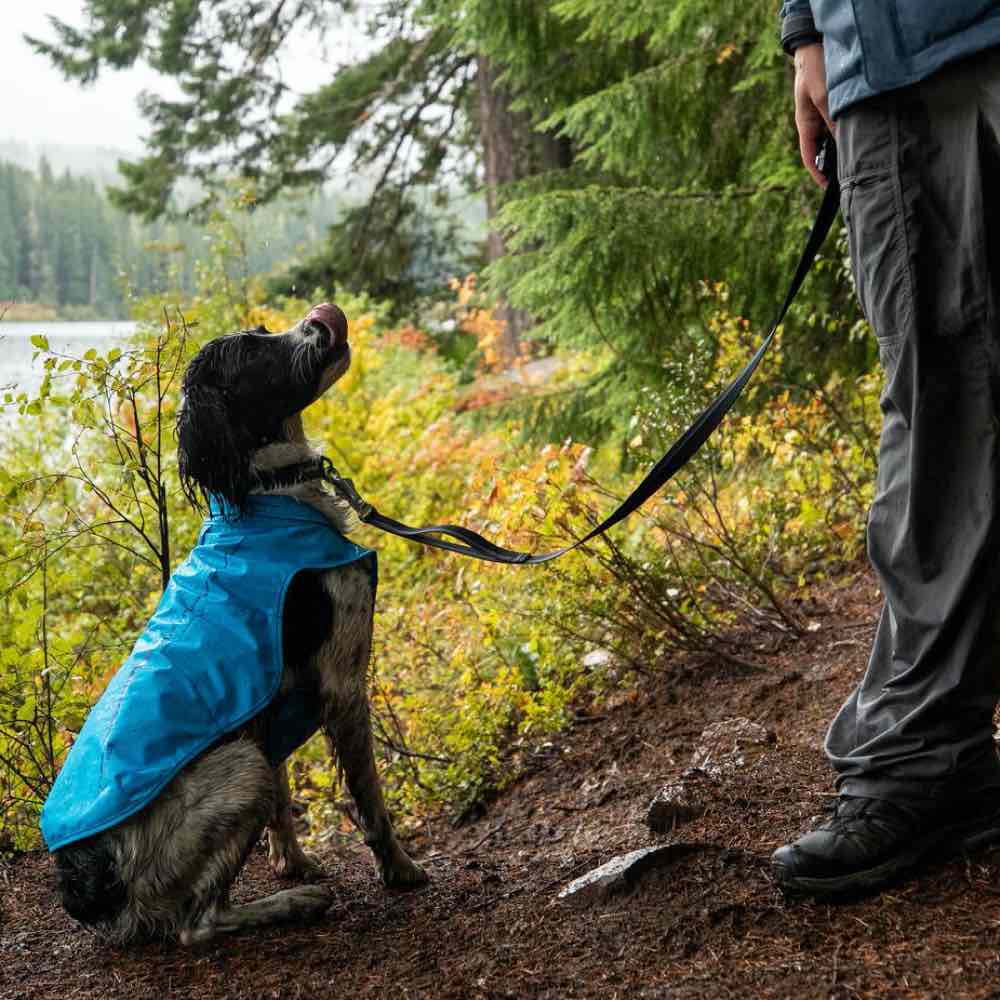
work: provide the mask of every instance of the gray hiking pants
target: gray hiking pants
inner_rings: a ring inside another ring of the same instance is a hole
[[[868,549],[885,598],[866,675],[830,725],[826,746],[841,793],[882,798],[926,799],[1000,786],[1000,765],[994,748],[992,718],[1000,693],[1000,236],[1000,48],[951,66],[917,85],[861,103],[839,119],[837,132],[843,208],[859,299],[877,337],[885,378],[877,492],[869,517]]]

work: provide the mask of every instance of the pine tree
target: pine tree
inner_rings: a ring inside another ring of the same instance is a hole
[[[12,199],[13,173],[0,163],[0,301],[12,301],[17,295],[17,278],[18,236],[12,209]]]
[[[516,96],[512,107],[529,116],[537,134],[556,137],[570,152],[558,166],[533,172],[505,190],[499,219],[509,250],[488,272],[492,287],[535,317],[534,336],[575,348],[605,347],[606,364],[581,391],[550,406],[550,430],[627,433],[627,417],[650,398],[664,409],[663,434],[669,439],[687,414],[670,414],[672,404],[689,410],[704,397],[676,391],[679,384],[705,385],[713,368],[717,343],[706,316],[715,282],[729,284],[729,309],[765,327],[779,302],[818,201],[798,162],[792,122],[789,70],[777,44],[775,6],[770,0],[752,0],[736,7],[713,0],[562,0],[545,6],[520,0],[442,0],[441,13],[459,24],[466,43],[505,69],[502,82]],[[866,350],[851,342],[847,330],[859,318],[845,276],[836,268],[819,275],[826,287],[815,297],[835,305],[820,324],[786,340],[785,367],[792,378],[866,360]],[[816,311],[808,304],[797,315]]]
[[[729,285],[728,309],[764,327],[781,294],[816,204],[796,156],[787,64],[778,47],[774,0],[752,0],[737,6],[713,0],[392,0],[376,14],[376,49],[295,101],[284,91],[277,68],[284,41],[296,26],[321,32],[338,5],[308,0],[290,6],[277,0],[152,0],[138,7],[129,0],[90,0],[88,27],[78,30],[54,21],[55,43],[34,43],[70,76],[87,82],[104,66],[121,67],[143,56],[181,82],[185,97],[172,102],[150,97],[144,107],[153,127],[149,156],[127,168],[119,203],[152,216],[164,213],[178,179],[237,173],[254,178],[264,202],[286,187],[316,182],[330,170],[335,153],[351,145],[356,171],[377,170],[375,190],[364,209],[349,213],[331,230],[329,244],[298,276],[374,286],[400,298],[415,294],[410,255],[431,253],[420,238],[421,219],[411,209],[414,184],[446,185],[470,165],[470,151],[479,153],[473,174],[486,181],[489,209],[500,228],[490,239],[489,288],[519,311],[507,314],[515,341],[533,319],[532,337],[556,345],[604,349],[605,361],[588,384],[550,404],[552,421],[593,436],[620,427],[645,398],[665,410],[664,434],[698,399],[675,388],[708,380],[719,344],[706,315],[718,307],[717,283]],[[859,316],[842,266],[822,268],[791,322],[798,325],[784,350],[785,373],[793,381],[840,366],[861,367],[869,350],[846,335]],[[240,66],[226,62],[227,43],[249,54]]]
[[[54,41],[31,40],[71,79],[90,83],[104,67],[123,68],[142,58],[179,82],[184,97],[174,101],[145,94],[142,107],[151,127],[146,157],[120,166],[126,183],[112,193],[117,204],[150,220],[171,213],[173,193],[181,179],[194,178],[208,193],[218,192],[221,180],[235,175],[252,180],[262,204],[293,187],[315,185],[333,175],[337,156],[343,176],[359,177],[374,190],[365,207],[330,234],[344,283],[356,287],[363,281],[368,262],[398,255],[400,248],[422,242],[420,237],[400,231],[411,218],[414,191],[429,184],[444,189],[467,168],[469,145],[464,113],[475,77],[475,58],[448,45],[450,32],[427,21],[413,1],[393,0],[378,7],[368,31],[379,43],[369,55],[347,64],[310,93],[293,98],[282,79],[278,61],[290,32],[304,28],[318,35],[354,8],[350,2],[262,0],[153,0],[137,6],[133,0],[88,0],[86,27],[78,29],[51,17]]]

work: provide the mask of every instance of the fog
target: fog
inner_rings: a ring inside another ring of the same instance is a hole
[[[53,38],[47,15],[53,15],[77,27],[85,24],[84,0],[39,0],[36,4],[17,0],[3,0],[4,41],[0,53],[0,142],[41,146],[50,144],[111,147],[129,153],[141,153],[146,128],[135,102],[142,89],[176,97],[178,92],[170,80],[161,77],[145,65],[128,71],[104,73],[92,87],[84,88],[75,82],[68,84],[47,59],[36,54],[22,36],[27,33],[40,38]],[[292,40],[281,62],[284,79],[295,89],[311,89],[330,69],[320,40],[301,37]],[[345,25],[332,35],[357,38],[357,33]]]

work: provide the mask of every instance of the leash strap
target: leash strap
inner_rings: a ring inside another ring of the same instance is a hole
[[[556,559],[601,535],[633,512],[658,491],[697,453],[739,398],[765,355],[829,232],[839,208],[839,185],[828,149],[825,164],[828,174],[828,184],[821,205],[787,293],[768,334],[741,373],[700,415],[619,506],[587,535],[572,544],[550,552],[534,554],[507,549],[496,545],[473,530],[458,525],[444,524],[415,528],[382,514],[360,496],[351,480],[340,477],[332,463],[324,457],[307,464],[348,501],[363,522],[386,532],[427,545],[482,560],[508,564],[540,564]],[[446,536],[458,541],[450,541],[438,536]]]

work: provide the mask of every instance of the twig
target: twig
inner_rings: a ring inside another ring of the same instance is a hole
[[[450,764],[454,763],[454,758],[444,757],[413,750],[399,745],[383,734],[379,734],[375,737],[383,744],[394,752],[409,758],[421,759],[439,763]]]
[[[505,817],[494,827],[485,834],[475,843],[469,847],[462,850],[461,854],[466,854],[473,853],[477,850],[491,838],[499,832],[508,823]]]

